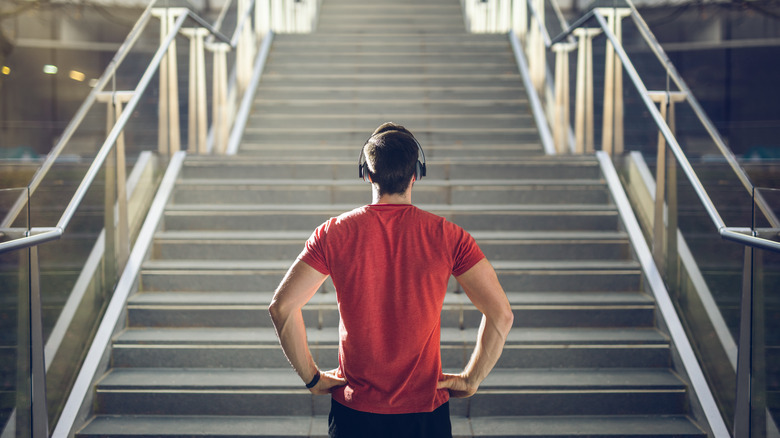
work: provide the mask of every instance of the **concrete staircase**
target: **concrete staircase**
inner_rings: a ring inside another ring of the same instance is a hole
[[[515,312],[515,325],[499,364],[472,399],[451,401],[454,436],[705,436],[689,412],[689,389],[672,368],[670,340],[655,324],[654,299],[642,290],[642,276],[594,157],[544,157],[507,36],[467,35],[457,0],[412,1],[368,0],[325,0],[315,35],[277,35],[238,157],[188,157],[140,278],[139,290],[127,303],[127,326],[113,341],[110,368],[95,386],[94,414],[77,436],[327,436],[328,397],[312,397],[282,355],[266,310],[275,287],[313,229],[327,218],[370,201],[370,187],[357,179],[357,158],[361,145],[376,125],[389,120],[404,124],[416,134],[427,155],[429,177],[415,185],[413,202],[470,230],[496,268]],[[461,370],[473,349],[480,317],[453,280],[442,314],[442,360],[447,370]],[[338,314],[333,286],[328,281],[304,310],[309,342],[318,364],[324,369],[336,367]]]

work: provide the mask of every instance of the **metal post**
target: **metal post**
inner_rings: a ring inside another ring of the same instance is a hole
[[[253,61],[254,59],[253,30],[250,16],[243,15],[249,3],[247,0],[239,0],[238,5],[239,17],[246,17],[241,31],[236,50],[236,63],[238,90],[239,95],[245,91],[251,78]]]
[[[30,320],[32,375],[32,400],[33,438],[48,438],[48,414],[46,396],[46,382],[44,349],[40,279],[40,270],[37,246],[33,246],[29,248],[30,266]]]
[[[619,57],[615,56],[614,63],[614,80],[615,84],[614,93],[615,102],[614,113],[614,153],[617,155],[622,155],[624,150],[624,112],[623,89],[623,73],[622,64]],[[614,16],[613,33],[620,44],[622,44],[622,19],[630,15],[630,10],[626,8],[618,8],[614,10]]]
[[[576,44],[566,43],[558,43],[553,46],[553,50],[556,54],[555,73],[555,100],[554,141],[557,154],[564,154],[568,152],[567,150],[569,123],[570,116],[569,115],[570,90],[569,81],[569,53],[576,48]]]
[[[168,152],[170,157],[180,150],[180,131],[178,87],[177,58],[176,40],[174,38],[167,52],[166,61],[168,65],[167,71],[168,75],[168,85],[167,89],[168,93],[168,101],[169,145]],[[167,14],[168,25],[168,29],[173,29],[175,21],[181,13],[174,9]]]
[[[168,63],[164,61],[159,65],[159,86],[158,109],[158,151],[161,156],[167,155],[169,151],[169,134],[168,109],[169,105],[168,98]],[[168,10],[163,8],[153,10],[153,16],[160,18],[160,44],[163,44],[168,33],[168,19],[167,21]]]
[[[594,124],[593,109],[594,105],[593,62],[592,39],[602,31],[597,28],[578,28],[573,31],[578,40],[578,56],[575,107],[575,135],[576,141],[575,152],[581,154],[585,152],[590,153],[594,151]]]
[[[213,96],[212,101],[213,109],[214,145],[213,152],[216,154],[224,154],[227,144],[229,133],[228,125],[227,102],[227,53],[230,49],[229,45],[222,43],[211,44],[209,48],[214,53],[213,68]]]
[[[499,29],[500,32],[506,32],[510,29],[511,21],[510,23],[511,15],[511,0],[500,0],[500,6],[498,11]]]
[[[659,133],[657,143],[656,178],[656,186],[653,229],[653,242],[652,249],[654,258],[657,266],[664,277],[666,273],[666,264],[664,246],[664,221],[666,178],[666,143],[663,135]],[[660,103],[660,114],[665,121],[667,117],[668,100],[664,94]]]
[[[271,29],[270,12],[270,0],[256,0],[255,7],[255,23],[256,39],[259,40]]]
[[[126,167],[125,140],[124,130],[117,138],[115,147],[116,153],[116,169],[117,223],[118,240],[117,268],[120,272],[124,269],[130,254],[128,206]],[[117,120],[122,114],[123,99],[115,97],[114,103]],[[125,95],[127,101],[133,93],[130,93]],[[111,278],[111,285],[115,280]],[[113,203],[110,207],[113,209]]]
[[[16,436],[33,436],[32,425],[33,421],[32,402],[32,391],[31,384],[32,368],[31,335],[30,331],[31,323],[30,301],[31,295],[31,288],[30,281],[31,277],[30,256],[30,249],[19,251],[19,285],[17,305],[17,332],[16,395],[16,410],[15,423]]]
[[[605,63],[605,79],[604,86],[602,136],[602,150],[612,157],[613,153],[614,117],[615,108],[614,107],[615,98],[614,77],[615,70],[614,66],[615,62],[615,53],[614,48],[609,40],[606,42]],[[608,26],[611,27],[614,22],[614,9],[601,8],[596,11],[603,15],[607,20]]]
[[[667,189],[667,199],[666,203],[667,207],[666,240],[666,266],[667,282],[671,287],[673,293],[680,294],[678,271],[678,263],[679,259],[677,241],[678,217],[677,174],[677,161],[673,153],[667,153],[666,163],[667,169],[666,181]],[[675,96],[670,94],[668,98],[669,109],[667,116],[667,124],[669,125],[671,133],[676,137],[676,118],[675,103],[679,100]]]
[[[753,280],[753,247],[745,246],[740,317],[740,326],[737,363],[735,414],[734,425],[734,437],[751,437],[751,418],[752,410],[751,406],[752,376],[752,351],[753,341],[752,324],[753,310],[752,306]]]
[[[201,28],[182,29],[182,33],[190,38],[189,96],[188,115],[188,149],[189,153],[205,154],[207,150],[207,113],[206,90],[205,55],[204,38],[209,34],[208,30]]]
[[[117,179],[116,168],[116,149],[112,148],[107,157],[104,166],[105,187],[104,192],[104,219],[105,241],[103,265],[104,269],[104,292],[110,289],[113,290],[113,286],[117,276],[116,220],[114,206],[117,198],[116,191],[116,183]],[[107,107],[107,121],[106,131],[111,132],[116,121],[117,117],[115,113],[116,108],[112,101],[109,101]]]
[[[535,3],[536,16],[531,21],[528,39],[528,47],[527,52],[529,55],[529,64],[531,79],[538,94],[544,97],[545,93],[545,72],[546,68],[545,61],[545,46],[543,38],[541,34],[539,23],[544,23],[544,7],[543,0],[533,0]]]

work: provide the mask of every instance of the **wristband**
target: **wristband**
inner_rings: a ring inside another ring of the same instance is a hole
[[[318,370],[314,377],[312,379],[307,385],[306,383],[306,388],[310,389],[317,385],[320,379],[320,371]]]

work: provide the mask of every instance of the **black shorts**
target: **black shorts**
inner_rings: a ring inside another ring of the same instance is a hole
[[[382,437],[393,438],[401,437],[406,438],[452,438],[452,434],[449,409],[449,402],[445,403],[431,413],[391,414],[379,414],[357,411],[342,405],[334,400],[332,400],[329,418],[329,438],[378,438]]]

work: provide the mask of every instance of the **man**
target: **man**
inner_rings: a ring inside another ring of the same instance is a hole
[[[295,370],[313,394],[332,394],[329,431],[331,437],[451,437],[448,397],[469,397],[475,393],[498,359],[513,321],[510,305],[493,269],[471,236],[458,226],[410,204],[413,186],[426,172],[423,150],[412,134],[403,126],[387,123],[379,127],[364,145],[359,162],[359,175],[372,184],[373,203],[330,219],[316,229],[278,287],[269,310],[284,352]],[[440,350],[440,317],[450,275],[455,276],[464,291],[483,316],[474,352],[466,368],[459,374],[442,373]],[[340,314],[339,337],[339,368],[321,372],[314,362],[308,346],[301,310],[329,275],[333,278]]]

